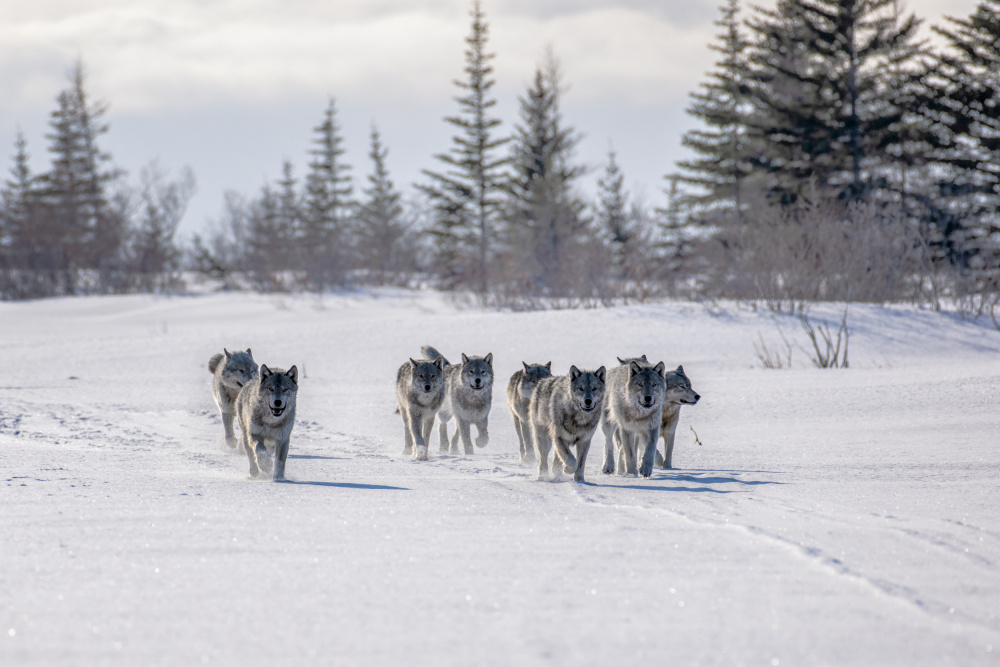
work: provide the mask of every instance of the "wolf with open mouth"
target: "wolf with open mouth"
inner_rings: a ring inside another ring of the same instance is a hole
[[[294,424],[297,392],[297,369],[294,365],[287,371],[269,368],[261,364],[259,371],[259,381],[247,383],[241,391],[237,400],[237,409],[243,446],[248,457],[251,477],[257,477],[261,471],[271,471],[273,480],[283,479],[292,428]],[[273,456],[273,467],[269,462]]]

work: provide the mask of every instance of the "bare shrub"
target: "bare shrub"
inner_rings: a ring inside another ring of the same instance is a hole
[[[849,331],[847,324],[848,313],[846,306],[843,318],[834,338],[828,323],[824,321],[814,325],[806,313],[798,315],[800,322],[813,347],[813,352],[810,359],[817,368],[848,368],[849,364],[848,355]]]
[[[758,331],[758,340],[753,343],[755,354],[765,369],[779,369],[792,366],[792,347],[780,326],[777,327],[784,348],[780,350],[772,347],[769,347],[762,334]]]

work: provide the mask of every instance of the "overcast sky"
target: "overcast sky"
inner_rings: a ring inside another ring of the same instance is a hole
[[[154,157],[173,172],[188,164],[197,175],[198,189],[182,228],[189,233],[220,214],[227,189],[249,194],[279,176],[282,160],[290,159],[303,176],[313,127],[320,122],[328,98],[334,96],[357,189],[369,171],[368,136],[372,122],[377,124],[390,151],[388,165],[399,188],[410,195],[422,168],[437,168],[431,155],[449,149],[452,130],[441,118],[455,112],[453,79],[462,77],[464,38],[468,34],[470,2],[463,0],[225,0],[0,0],[0,164],[6,175],[18,126],[26,133],[35,171],[47,170],[47,117],[76,57],[83,57],[90,96],[109,103],[110,131],[101,142],[117,164],[133,174]],[[613,142],[629,188],[654,205],[663,205],[662,177],[683,154],[680,135],[694,124],[683,109],[716,56],[707,48],[716,31],[717,2],[706,0],[486,0],[483,4],[491,28],[490,51],[495,52],[496,112],[508,131],[517,114],[517,101],[549,44],[560,60],[568,86],[562,105],[566,121],[584,134],[577,157],[595,168],[580,186],[589,193]],[[944,14],[964,16],[974,11],[975,0],[912,0],[906,6],[932,24]]]

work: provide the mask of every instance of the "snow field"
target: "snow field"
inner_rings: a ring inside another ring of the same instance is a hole
[[[944,314],[900,308],[851,306],[850,370],[814,370],[796,349],[791,370],[761,370],[751,347],[758,332],[777,342],[776,320],[792,341],[805,342],[794,319],[680,302],[599,310],[510,314],[458,308],[436,293],[387,290],[325,297],[220,294],[180,297],[97,297],[0,304],[0,349],[6,373],[0,383],[0,564],[0,665],[360,664],[992,665],[1000,653],[1000,410],[1000,332]],[[655,470],[651,480],[600,475],[603,436],[595,435],[584,484],[537,482],[534,469],[517,463],[517,441],[505,399],[506,379],[524,362],[552,361],[554,372],[614,364],[616,357],[643,353],[672,367],[682,363],[702,401],[682,410],[673,471]],[[428,343],[449,357],[494,352],[496,373],[489,445],[470,457],[439,454],[436,429],[426,463],[402,457],[402,421],[393,411],[395,370]],[[251,481],[245,456],[227,449],[210,390],[209,357],[218,350],[250,347],[258,363],[300,369],[300,390],[285,483]],[[814,315],[839,322],[840,305],[815,307]]]

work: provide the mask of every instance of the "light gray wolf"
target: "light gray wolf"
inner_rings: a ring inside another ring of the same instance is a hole
[[[529,424],[529,416],[528,411],[531,395],[538,380],[551,376],[551,361],[545,364],[529,364],[522,361],[523,369],[519,369],[511,376],[507,390],[508,405],[512,415],[519,441],[521,463],[525,463],[534,459],[534,449]]]
[[[484,357],[470,357],[462,353],[462,364],[450,364],[444,357],[444,369],[446,385],[445,398],[438,414],[440,423],[439,430],[441,452],[449,451],[447,422],[453,418],[456,422],[456,430],[450,444],[450,452],[457,453],[459,436],[464,446],[464,454],[472,455],[471,425],[475,424],[477,428],[476,446],[483,447],[489,443],[488,418],[491,407],[493,382],[493,356],[491,352]],[[421,350],[427,359],[442,356],[434,347],[424,346]]]
[[[398,369],[396,385],[397,408],[404,421],[404,455],[411,455],[418,460],[427,460],[427,445],[435,417],[442,405],[445,395],[444,365],[446,360],[438,354],[433,361],[410,359]]]
[[[665,373],[666,389],[660,433],[664,440],[664,453],[662,457],[659,451],[655,451],[655,465],[668,469],[672,468],[672,454],[674,445],[675,435],[679,420],[681,405],[695,405],[701,397],[693,389],[689,378],[685,375],[683,366],[678,366],[676,370]]]
[[[232,354],[224,348],[224,354],[214,354],[209,361],[208,369],[214,375],[212,389],[213,395],[221,414],[227,445],[233,448],[237,447],[238,441],[234,433],[233,422],[236,415],[236,400],[243,386],[258,375],[258,364],[253,360],[251,351],[248,347],[245,352],[239,351]]]
[[[584,482],[584,469],[592,437],[598,425],[605,397],[606,370],[604,366],[594,371],[583,371],[574,366],[570,366],[569,375],[549,377],[538,380],[529,403],[530,427],[538,461],[538,478],[543,479],[548,470],[548,455],[554,444],[556,458],[553,462],[553,472],[558,476],[557,466],[560,462],[566,474],[573,474],[576,481]],[[577,447],[576,456],[568,449],[573,445]]]
[[[605,438],[605,457],[602,472],[608,474],[614,473],[616,457],[620,474],[639,474],[643,477],[649,477],[652,472],[655,452],[658,441],[666,388],[664,363],[650,364],[644,357],[619,360],[622,364],[608,372],[608,398],[602,411],[601,423]],[[642,452],[641,465],[637,468],[637,450]]]
[[[245,384],[237,399],[237,409],[243,446],[249,460],[250,476],[256,477],[263,471],[271,470],[273,480],[283,479],[291,434],[295,417],[297,389],[297,368],[293,365],[289,370],[271,369],[261,364],[259,371],[259,380]],[[269,461],[269,456],[273,457],[273,467]]]

